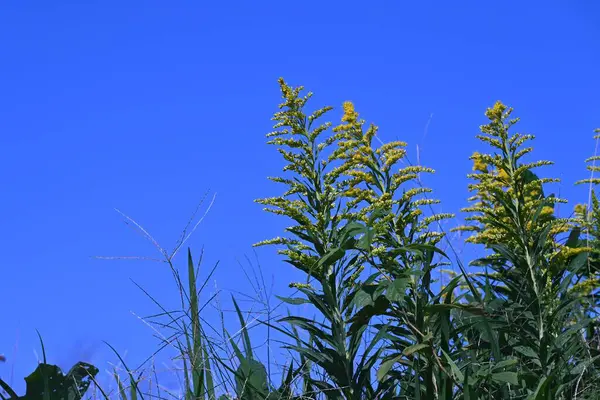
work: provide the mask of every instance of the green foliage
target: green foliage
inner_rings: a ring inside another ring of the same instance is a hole
[[[79,362],[72,367],[65,376],[58,366],[47,363],[44,346],[40,335],[44,361],[39,363],[35,371],[25,378],[26,384],[26,392],[24,396],[19,396],[7,383],[0,379],[0,387],[8,396],[3,395],[0,390],[0,399],[47,400],[77,400],[82,399],[99,371],[95,366],[84,362]]]
[[[544,185],[558,180],[538,177],[532,170],[552,163],[548,161],[526,162],[533,148],[522,146],[534,136],[510,132],[519,119],[510,119],[512,110],[498,102],[485,113],[489,120],[477,137],[491,148],[491,153],[475,153],[471,206],[466,208],[468,224],[455,229],[474,232],[467,242],[485,245],[489,255],[470,263],[479,270],[470,274],[458,259],[454,260],[461,272],[444,285],[442,267],[452,261],[439,247],[444,236],[441,222],[454,216],[433,212],[436,201],[426,196],[431,190],[422,187],[418,175],[433,170],[408,163],[404,141],[373,146],[378,129],[373,124],[366,130],[351,102],[344,103],[342,124],[330,130],[330,122],[313,124],[333,108],[327,106],[309,115],[303,110],[312,94],[301,97],[302,87],[294,88],[279,80],[284,101],[274,119],[278,122],[269,137],[289,164],[284,168],[291,176],[270,178],[289,187],[281,197],[257,200],[270,212],[291,218],[296,224],[286,229],[288,236],[259,243],[281,245],[287,262],[307,274],[307,282],[290,285],[302,296],[282,299],[292,306],[309,304],[318,311],[321,321],[292,315],[279,320],[292,326],[296,344],[286,346],[312,362],[303,377],[306,386],[319,389],[319,398],[344,399],[402,398],[421,399],[552,399],[593,398],[600,388],[598,365],[597,281],[600,206],[595,194],[591,190],[591,209],[579,207],[576,217],[559,218],[554,205],[567,201],[544,193]],[[598,177],[584,182],[598,183]],[[300,340],[296,328],[305,334]]]
[[[206,324],[201,315],[201,311],[205,307],[200,300],[202,290],[206,287],[207,281],[199,282],[199,266],[194,261],[189,249],[184,277],[172,262],[172,257],[168,256],[165,261],[170,266],[179,295],[181,310],[169,310],[151,295],[140,287],[143,292],[160,308],[160,313],[150,318],[149,323],[163,328],[170,336],[163,336],[162,347],[173,344],[178,353],[175,360],[182,363],[182,398],[192,400],[223,400],[232,399],[255,400],[293,400],[298,399],[292,389],[294,382],[302,369],[295,369],[292,362],[287,370],[279,387],[272,387],[265,365],[258,360],[254,354],[247,323],[236,300],[232,298],[240,326],[239,335],[232,336],[224,329],[223,335],[224,343],[218,343],[206,334]],[[112,346],[108,345],[116,354],[128,377],[124,381],[115,369],[114,376],[117,386],[116,393],[102,391],[103,398],[108,399],[115,395],[122,400],[132,400],[148,398],[162,398],[166,395],[177,399],[177,394],[165,390],[161,393],[160,385],[156,381],[156,387],[148,391],[141,391],[141,381],[146,373],[140,368],[130,369],[122,358]],[[224,356],[220,350],[231,349],[234,356]],[[241,338],[242,345],[238,345],[237,336]],[[214,269],[209,274],[207,280],[212,276]]]
[[[174,346],[182,369],[182,399],[293,400],[305,399],[362,400],[418,399],[423,400],[523,399],[534,400],[597,399],[600,392],[600,332],[598,299],[600,276],[600,202],[593,186],[600,182],[597,154],[587,160],[591,177],[576,183],[589,185],[589,202],[575,206],[574,215],[560,217],[557,205],[567,201],[547,192],[547,185],[558,180],[537,175],[537,168],[553,164],[549,161],[527,161],[534,148],[524,146],[535,137],[514,132],[518,119],[512,117],[513,110],[498,102],[484,113],[488,120],[477,137],[489,151],[474,153],[470,203],[463,211],[468,215],[453,230],[470,232],[466,242],[484,247],[485,256],[464,265],[445,234],[445,226],[455,215],[434,211],[439,201],[430,197],[431,189],[422,186],[421,176],[434,170],[410,163],[404,141],[381,142],[376,125],[366,125],[350,102],[345,102],[339,126],[322,119],[334,109],[330,106],[307,112],[312,94],[279,80],[283,100],[274,116],[275,130],[267,136],[286,162],[283,176],[268,178],[286,188],[280,196],[256,200],[269,212],[293,221],[283,235],[256,245],[277,245],[286,262],[304,274],[306,280],[289,284],[295,294],[278,298],[290,308],[286,316],[258,322],[284,337],[282,348],[290,353],[277,386],[271,370],[272,360],[260,361],[250,333],[249,320],[234,297],[233,304],[239,329],[233,336],[223,326],[220,341],[206,332],[218,332],[202,319],[200,272],[189,251],[183,279],[171,261],[178,248],[170,255],[159,248],[172,272],[179,294],[180,310],[169,310],[144,291],[161,310],[150,323],[165,330],[162,346]],[[27,398],[80,398],[98,370],[80,363],[64,378],[57,368],[43,363],[28,379]],[[115,370],[117,393],[101,393],[106,400],[115,394],[121,399],[167,398],[159,391],[146,393],[141,389],[143,370],[129,368],[115,350],[127,374],[127,385]],[[316,316],[308,319],[297,307],[309,308]],[[0,383],[12,398],[18,398],[4,382]]]
[[[57,366],[41,363],[32,374],[25,378],[27,385],[26,393],[24,398],[33,400],[36,399],[65,399],[72,400],[81,399],[88,389],[92,378],[98,373],[98,369],[90,364],[82,362],[79,362],[68,371],[67,375],[63,375],[62,371]]]

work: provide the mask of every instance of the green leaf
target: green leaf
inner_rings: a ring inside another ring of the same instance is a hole
[[[288,304],[295,305],[308,304],[312,303],[310,301],[304,298],[294,298],[275,296],[280,300]]]
[[[390,283],[387,288],[386,295],[390,302],[399,302],[403,300],[406,293],[406,290],[410,282],[408,278],[397,278]]]
[[[354,297],[353,302],[356,306],[360,308],[374,304],[374,300],[371,293],[367,292],[363,288],[359,289]]]
[[[215,390],[214,383],[211,366],[209,356],[207,345],[206,343],[203,343],[203,359],[204,361],[202,366],[205,372],[205,389],[207,395],[209,399],[215,399]]]
[[[503,360],[495,364],[492,369],[495,370],[503,369],[504,368],[515,365],[518,363],[518,359],[514,358],[510,358],[510,359]]]
[[[0,386],[10,397],[11,395],[11,399],[16,398],[18,398],[18,396],[10,386],[5,382],[1,379],[0,380]]]
[[[574,227],[569,234],[568,238],[565,244],[565,246],[573,248],[577,247],[578,243],[579,243],[579,239],[581,232],[581,228],[579,227]]]
[[[65,377],[59,367],[50,364],[40,363],[34,372],[25,378],[26,384],[26,391],[25,398],[29,400],[54,399],[77,400],[81,399],[89,387],[92,378],[98,373],[98,369],[89,363],[78,362]]]
[[[189,374],[185,374],[186,385],[193,393],[197,397],[201,394],[204,388],[204,369],[198,363],[200,359],[200,354],[202,350],[202,338],[200,332],[200,326],[199,305],[197,289],[197,281],[191,249],[188,248],[188,285],[191,323],[192,327],[191,338],[186,328],[184,331],[188,348],[192,372],[192,387],[189,388]],[[187,362],[184,362],[184,368],[187,369]]]
[[[513,372],[497,372],[499,373],[494,373],[490,376],[494,381],[511,384],[512,385],[518,385],[518,377],[517,373]]]
[[[396,363],[404,357],[401,355],[399,355],[395,357],[386,361],[382,362],[378,370],[376,375],[378,380],[381,381],[385,378],[392,367]]]
[[[341,236],[341,239],[339,244],[342,249],[348,250],[353,246],[355,242],[354,237],[359,234],[368,230],[363,224],[356,222],[350,222],[344,226],[340,232]]]
[[[241,363],[235,375],[237,393],[241,398],[258,399],[264,399],[267,395],[269,391],[267,374],[265,366],[257,360],[250,359]]]
[[[359,240],[356,246],[359,250],[369,251],[371,248],[372,240],[373,242],[374,233],[373,229],[367,229],[364,234]]]
[[[548,386],[552,380],[552,377],[550,377],[544,376],[539,382],[535,392],[528,397],[527,400],[545,400],[545,393]]]
[[[517,352],[525,356],[538,359],[539,355],[531,348],[526,346],[515,346],[513,349]]]
[[[111,349],[119,359],[129,376],[131,384],[131,394],[132,400],[133,400],[137,398],[137,394],[139,394],[141,399],[143,399],[144,398],[138,386],[138,382],[133,375],[132,371],[130,370],[123,359],[113,346],[112,346],[106,342],[104,342],[105,344],[111,348]]]
[[[442,350],[442,353],[450,366],[453,374],[458,381],[460,382],[464,381],[464,376],[456,364],[445,351]]]
[[[81,399],[84,393],[86,393],[94,378],[99,373],[99,369],[89,363],[81,362],[77,362],[69,371],[65,377],[65,390],[67,395],[67,399],[72,400]]]
[[[344,249],[340,248],[332,248],[329,252],[319,259],[319,260],[313,268],[316,271],[325,271],[328,267],[332,265],[343,257],[345,253]]]
[[[247,328],[246,322],[236,301],[232,295],[232,300],[241,325],[241,333],[243,341],[245,353],[245,356],[248,360],[253,358],[252,348],[250,339]]]
[[[429,348],[430,347],[428,344],[422,343],[417,343],[419,344],[412,345],[404,349],[403,354],[404,354],[407,356],[408,356],[425,348]]]

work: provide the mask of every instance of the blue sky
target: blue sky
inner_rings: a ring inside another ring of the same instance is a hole
[[[574,188],[571,183],[586,176],[583,160],[594,152],[593,129],[600,126],[600,2],[565,1],[487,2],[304,1],[136,2],[3,1],[0,7],[0,88],[0,223],[0,302],[3,311],[0,350],[9,360],[0,367],[0,375],[22,389],[22,378],[35,367],[36,328],[42,333],[50,360],[66,367],[80,359],[97,363],[103,370],[114,359],[100,341],[109,341],[135,365],[156,348],[151,330],[134,316],[155,313],[155,306],[132,284],[130,277],[166,303],[174,302],[174,289],[166,266],[146,261],[105,261],[92,256],[157,256],[151,245],[125,224],[115,207],[139,221],[163,246],[171,249],[194,208],[207,191],[217,195],[214,205],[190,243],[196,254],[205,247],[204,273],[221,260],[205,298],[218,286],[226,303],[229,292],[253,292],[241,269],[246,255],[255,258],[250,244],[280,234],[287,221],[263,213],[252,199],[279,194],[279,188],[265,177],[278,174],[283,163],[274,148],[266,145],[264,135],[272,129],[270,118],[280,100],[276,79],[281,76],[314,92],[314,107],[353,99],[362,117],[379,125],[381,140],[407,140],[413,160],[419,145],[421,162],[438,170],[427,182],[443,202],[442,211],[457,212],[465,203],[471,152],[485,149],[474,139],[486,108],[499,98],[516,109],[522,131],[536,134],[536,157],[557,161],[546,173],[563,178],[559,192],[577,201],[586,200],[585,188]],[[285,295],[288,283],[298,276],[267,247],[257,252],[268,286]],[[207,318],[217,317],[210,309]]]

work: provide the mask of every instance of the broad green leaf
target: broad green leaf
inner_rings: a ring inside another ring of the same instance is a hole
[[[377,379],[382,382],[383,378],[385,378],[390,370],[393,366],[395,364],[404,357],[401,355],[399,355],[395,357],[386,361],[382,362],[377,372]]]
[[[506,371],[508,372],[503,372],[493,373],[490,377],[497,382],[508,383],[512,385],[518,385],[518,377],[517,373],[513,372],[510,372]]]
[[[326,254],[320,258],[313,269],[317,271],[321,271],[325,270],[339,260],[345,255],[345,251],[341,248],[333,248]]]
[[[243,398],[261,400],[265,398],[269,391],[267,374],[265,366],[261,363],[253,359],[248,359],[241,363],[238,369],[235,377],[237,393]]]
[[[408,347],[403,350],[403,354],[407,356],[411,355],[416,352],[425,348],[429,348],[430,347],[428,344],[424,343],[419,343]]]
[[[453,374],[458,381],[460,382],[464,381],[464,376],[456,364],[446,352],[442,350],[442,353],[450,366]]]
[[[354,298],[353,303],[359,308],[367,306],[372,305],[374,304],[374,300],[371,294],[362,289],[360,289],[356,294]]]
[[[545,376],[540,380],[535,392],[530,395],[527,399],[528,400],[546,400],[545,395],[546,389],[551,382],[553,377],[549,377]]]
[[[533,358],[539,358],[539,356],[531,347],[523,346],[515,346],[513,349],[517,352],[528,357]]]
[[[409,284],[409,279],[403,278],[397,278],[390,283],[387,287],[386,296],[390,302],[399,302],[403,300],[405,295],[406,290]]]
[[[495,364],[492,369],[495,370],[503,369],[504,368],[518,364],[518,362],[519,360],[515,358],[511,358],[509,359],[503,360]]]

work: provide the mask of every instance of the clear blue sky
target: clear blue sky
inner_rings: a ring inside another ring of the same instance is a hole
[[[252,293],[237,261],[252,253],[251,243],[280,234],[287,221],[263,213],[253,199],[280,193],[265,177],[279,173],[282,163],[275,149],[265,144],[264,134],[272,129],[270,118],[280,100],[276,80],[280,75],[315,92],[313,105],[338,105],[352,99],[363,117],[380,125],[381,140],[408,140],[413,160],[419,144],[423,163],[439,171],[426,181],[443,201],[443,211],[456,211],[465,204],[469,154],[483,147],[474,139],[486,108],[499,98],[517,109],[523,131],[536,134],[536,156],[558,162],[548,171],[565,179],[559,190],[576,200],[585,199],[585,188],[574,189],[571,183],[586,176],[583,160],[594,152],[593,131],[600,123],[600,2],[563,0],[486,2],[314,1],[129,2],[3,1],[0,7],[0,255],[0,303],[2,307],[0,350],[10,361],[0,367],[0,376],[8,379],[13,362],[16,387],[35,366],[34,350],[39,350],[35,328],[43,334],[50,360],[66,367],[80,359],[94,362],[104,369],[114,360],[99,341],[108,340],[134,365],[155,350],[151,331],[130,312],[145,316],[157,310],[131,282],[130,277],[168,304],[174,289],[165,266],[151,262],[99,261],[92,256],[157,256],[151,245],[122,223],[116,207],[139,221],[166,247],[172,247],[192,211],[207,190],[217,193],[216,203],[190,244],[197,254],[205,246],[205,271],[218,260],[222,261],[210,287]],[[269,285],[272,279],[276,293],[283,294],[295,274],[267,247],[257,252]]]

